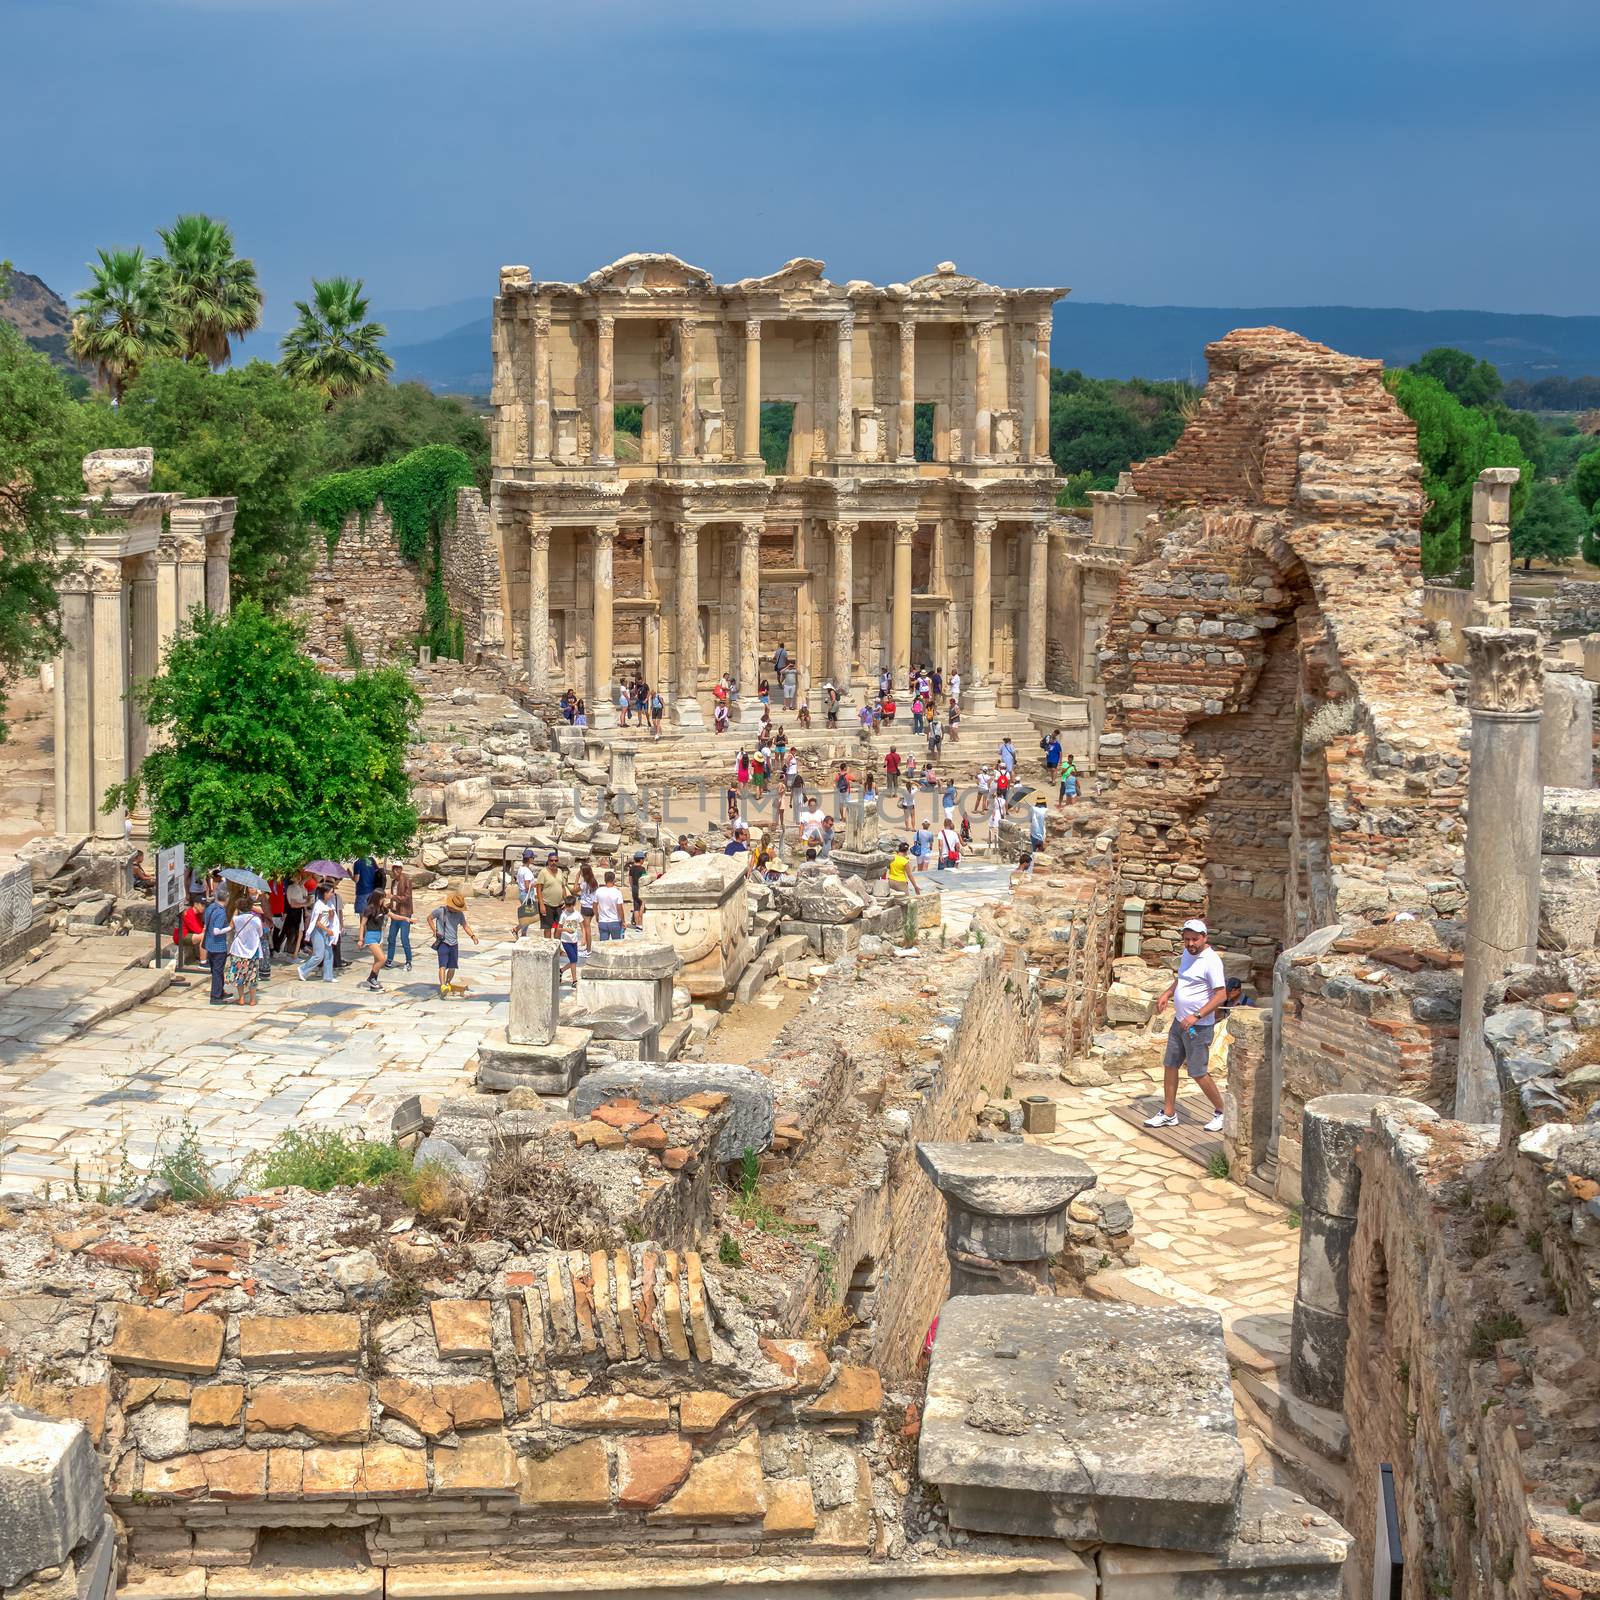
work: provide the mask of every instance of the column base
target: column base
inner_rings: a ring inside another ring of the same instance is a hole
[[[762,714],[765,709],[758,698],[740,700],[736,722],[739,727],[758,728],[762,720]]]
[[[617,709],[614,703],[609,700],[590,702],[588,709],[589,727],[593,730],[617,728]]]
[[[701,729],[706,726],[706,720],[702,709],[697,700],[691,697],[680,697],[673,702],[671,715],[673,723],[680,727]]]
[[[993,715],[997,709],[996,690],[991,684],[981,686],[963,687],[962,706],[963,715]]]

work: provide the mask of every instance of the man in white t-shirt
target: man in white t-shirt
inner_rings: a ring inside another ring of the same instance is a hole
[[[1209,945],[1207,925],[1197,918],[1184,922],[1182,936],[1184,948],[1176,979],[1158,1001],[1158,1011],[1172,1001],[1175,1015],[1169,1028],[1163,1064],[1165,1071],[1163,1111],[1145,1120],[1148,1127],[1177,1126],[1176,1105],[1180,1066],[1184,1066],[1211,1103],[1214,1113],[1205,1126],[1206,1132],[1219,1132],[1223,1125],[1223,1097],[1209,1074],[1208,1061],[1218,1008],[1225,1003],[1226,985],[1222,959]]]

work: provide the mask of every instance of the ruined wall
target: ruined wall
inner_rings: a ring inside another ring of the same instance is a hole
[[[1592,1421],[1600,1393],[1595,1303],[1600,1227],[1584,1209],[1600,1175],[1600,1151],[1574,1127],[1560,1128],[1562,1143],[1508,1128],[1498,1149],[1489,1130],[1409,1117],[1380,1107],[1358,1159],[1362,1182],[1352,1250],[1345,1396],[1352,1495],[1344,1520],[1354,1534],[1355,1593],[1369,1593],[1379,1462],[1393,1465],[1406,1567],[1405,1600],[1592,1596],[1600,1566],[1600,1487]]]
[[[1270,949],[1331,918],[1404,908],[1437,911],[1458,870],[1458,811],[1464,794],[1463,717],[1423,638],[1418,570],[1422,492],[1412,426],[1383,388],[1379,363],[1348,358],[1280,329],[1239,330],[1207,349],[1212,376],[1201,408],[1172,453],[1132,468],[1132,488],[1161,513],[1126,571],[1105,641],[1106,722],[1100,758],[1111,801],[1122,811],[1122,863],[1130,890],[1146,899],[1146,951],[1157,959],[1177,952],[1176,926],[1189,915],[1212,913],[1224,942],[1252,951],[1259,967]]]
[[[364,521],[353,515],[330,550],[325,543],[304,594],[290,602],[290,611],[305,622],[309,650],[322,662],[342,667],[349,664],[344,631],[349,627],[366,664],[377,665],[409,650],[424,621],[426,585],[420,568],[402,557],[388,514],[380,505]]]
[[[460,489],[457,493],[454,521],[443,527],[441,541],[441,574],[451,612],[462,620],[468,660],[478,651],[499,655],[504,649],[501,556],[481,493],[475,489]]]

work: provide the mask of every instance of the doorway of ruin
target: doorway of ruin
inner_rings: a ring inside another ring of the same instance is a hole
[[[790,463],[790,450],[794,427],[795,402],[790,400],[765,400],[760,403],[760,449],[766,471],[775,475],[791,475],[794,470]]]

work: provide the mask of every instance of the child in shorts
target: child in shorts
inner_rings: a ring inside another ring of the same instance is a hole
[[[579,944],[582,934],[582,920],[576,896],[571,894],[565,898],[558,920],[559,938],[565,961],[565,969],[571,976],[572,985],[576,988],[578,981],[578,958]]]

